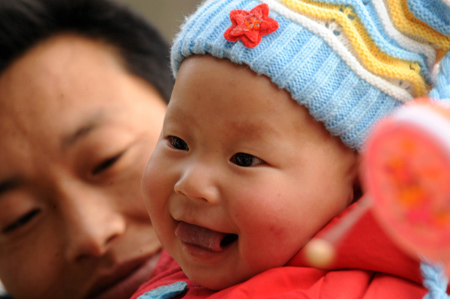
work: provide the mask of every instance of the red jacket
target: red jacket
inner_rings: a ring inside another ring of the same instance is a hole
[[[337,298],[350,299],[357,298],[408,299],[421,298],[428,292],[423,286],[418,262],[408,257],[393,244],[380,228],[370,211],[364,215],[342,240],[338,249],[336,261],[327,270],[311,268],[305,260],[301,249],[286,266],[271,269],[259,274],[244,282],[218,292],[212,291],[195,285],[186,278],[177,263],[165,252],[150,281],[141,286],[132,298],[137,298],[141,295],[153,289],[180,281],[188,283],[180,289],[181,295],[174,295],[160,298],[297,298]],[[316,235],[321,234],[337,223],[355,204],[334,219]],[[159,298],[149,296],[145,298]]]

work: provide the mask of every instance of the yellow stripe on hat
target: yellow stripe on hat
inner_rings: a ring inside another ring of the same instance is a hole
[[[301,13],[303,13],[316,20],[334,21],[341,25],[346,37],[350,42],[360,61],[368,70],[376,75],[382,76],[399,80],[408,81],[414,88],[414,94],[416,97],[425,95],[428,91],[429,87],[424,79],[420,74],[421,68],[417,62],[411,62],[390,56],[385,53],[378,48],[369,35],[353,10],[350,6],[342,5],[319,3],[306,0],[284,0],[285,4]],[[352,20],[347,16],[351,15]]]
[[[450,51],[450,37],[446,36],[435,30],[422,21],[414,17],[414,16],[409,10],[407,4],[407,0],[386,0],[388,5],[393,22],[397,29],[413,37],[416,36],[438,46],[446,51]]]

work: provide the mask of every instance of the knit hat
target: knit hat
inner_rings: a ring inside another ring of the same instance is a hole
[[[321,121],[332,135],[338,135],[347,146],[360,150],[373,125],[397,107],[412,99],[429,95],[437,99],[450,98],[450,54],[446,54],[450,49],[450,0],[208,0],[203,3],[192,16],[187,19],[174,41],[171,54],[172,68],[175,78],[183,59],[196,54],[209,54],[218,58],[228,59],[234,63],[247,65],[258,74],[267,76],[280,88],[287,90],[295,101],[305,106],[316,120]],[[440,66],[435,62],[445,55]]]

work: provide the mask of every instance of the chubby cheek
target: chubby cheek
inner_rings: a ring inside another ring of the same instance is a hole
[[[284,205],[283,201],[278,198],[277,193],[264,189],[243,194],[246,199],[241,201],[233,207],[233,214],[240,231],[240,250],[243,260],[248,261],[249,267],[261,267],[261,270],[274,267],[282,266],[288,262],[297,252],[303,245],[307,241],[308,237],[295,228],[301,226],[301,215],[297,215],[289,205]]]
[[[168,234],[168,222],[172,221],[168,208],[168,202],[173,190],[173,184],[168,173],[166,168],[161,165],[158,161],[158,157],[156,156],[149,161],[143,175],[142,184],[142,189],[145,203],[153,225],[158,236],[163,243]]]
[[[275,219],[266,218],[265,221],[262,220],[257,222],[249,224],[249,228],[245,235],[242,235],[241,251],[243,260],[247,261],[249,265],[253,265],[256,267],[262,267],[261,271],[269,268],[283,266],[298,252],[304,242],[302,236],[297,236],[292,234],[291,228],[285,226]],[[253,225],[258,223],[261,225]]]

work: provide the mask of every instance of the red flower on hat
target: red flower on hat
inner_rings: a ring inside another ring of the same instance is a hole
[[[246,47],[253,48],[259,44],[263,36],[271,33],[277,30],[279,25],[277,21],[269,17],[269,8],[267,4],[260,4],[252,9],[250,12],[239,9],[232,10],[230,13],[230,18],[232,25],[225,31],[224,37],[229,41],[234,42],[241,40]]]

